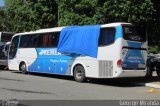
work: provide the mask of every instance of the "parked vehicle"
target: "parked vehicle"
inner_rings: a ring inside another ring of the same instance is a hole
[[[8,66],[8,54],[10,43],[11,42],[8,42],[2,45],[0,45],[0,64],[1,68],[9,67]]]
[[[8,50],[10,42],[12,38],[12,36],[16,33],[10,32],[0,32],[0,68],[3,69],[4,67],[8,67]]]
[[[148,53],[147,62],[147,72],[146,76],[149,77],[151,77],[154,71],[156,71],[158,77],[160,77],[160,54],[156,54],[150,53],[149,55]]]

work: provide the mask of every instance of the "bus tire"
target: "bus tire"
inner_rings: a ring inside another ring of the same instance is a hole
[[[84,67],[80,65],[76,66],[74,70],[74,75],[73,73],[75,81],[80,82],[84,82],[86,80]]]
[[[21,62],[19,68],[19,69],[23,74],[27,74],[27,68],[25,62]]]

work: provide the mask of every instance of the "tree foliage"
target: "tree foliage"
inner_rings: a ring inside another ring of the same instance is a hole
[[[59,25],[63,26],[64,25],[78,25],[89,24],[93,24],[97,23],[97,19],[96,14],[98,10],[98,1],[96,0],[91,0],[93,1],[89,0],[60,0],[59,2],[59,6],[60,16]]]
[[[115,22],[119,21],[138,23],[136,24],[141,24],[141,23],[149,25],[149,24],[152,20],[152,15],[154,11],[153,4],[151,1],[152,0],[128,0],[130,1],[124,0],[81,0],[60,0],[60,7],[59,9],[61,12],[59,24],[62,25],[87,24],[106,23]]]
[[[5,31],[21,32],[26,31],[34,30],[42,28],[48,28],[58,26],[75,25],[98,24],[103,24],[113,22],[130,22],[138,25],[148,30],[150,39],[151,38],[155,38],[154,39],[160,38],[159,36],[160,30],[160,0],[4,0],[6,1],[6,5],[4,8],[0,8],[0,30]]]
[[[152,4],[151,0],[131,0],[133,1],[127,0],[129,1],[125,0],[118,0],[120,1],[116,0],[110,0],[104,3],[104,7],[106,10],[106,17],[107,19],[108,17],[107,22],[114,20],[112,21],[122,21],[138,23],[143,23],[143,24],[151,21],[152,19],[152,15],[154,10],[153,7],[153,2]]]
[[[156,35],[160,35],[160,0],[152,0],[154,9],[154,12],[152,16],[153,22],[153,26],[154,30],[153,34]]]
[[[47,28],[56,26],[57,22],[57,18],[56,14],[57,10],[56,6],[53,5],[57,5],[55,1],[51,0],[47,0],[47,3],[46,0],[6,0],[6,7],[4,8],[4,12],[5,16],[3,22],[4,20],[5,25],[3,29],[7,30],[5,31],[10,31],[17,32],[28,31],[43,28]]]

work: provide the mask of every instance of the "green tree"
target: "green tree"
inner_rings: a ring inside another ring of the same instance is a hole
[[[110,1],[112,0],[107,0],[104,4],[104,5],[103,9],[104,8],[106,12],[106,20],[107,22],[114,21],[123,21],[136,23],[141,24],[141,23],[145,24],[149,23],[152,19],[152,15],[154,10],[153,7],[153,2],[152,4],[151,0],[114,0]]]
[[[155,10],[152,17],[153,21],[153,24],[152,22],[154,30],[153,29],[153,33],[152,31],[153,35],[157,35],[157,36],[160,40],[160,35],[159,37],[160,33],[160,0],[152,0],[154,9]]]
[[[3,8],[0,8],[0,31],[3,31],[4,29],[4,12]]]
[[[134,23],[148,30],[149,32],[150,38],[154,37],[155,39],[158,38],[158,34],[160,33],[159,28],[160,30],[160,0],[127,0],[129,1],[123,0],[46,0],[6,0],[6,4],[5,8],[1,9],[0,10],[0,15],[1,13],[0,20],[1,24],[0,29],[7,31],[19,32],[26,31],[34,30],[42,28],[46,28],[58,26],[74,25],[97,24],[101,24],[113,22],[129,22]]]
[[[103,15],[99,15],[99,16],[98,18],[98,16],[97,12],[98,13],[100,12],[100,8],[98,2],[98,0],[60,0],[59,3],[59,7],[60,17],[59,24],[60,26],[67,25],[75,25],[92,24],[96,24],[98,22],[102,22],[100,21],[103,19],[101,19],[98,21],[99,18],[100,17],[103,17]]]
[[[124,0],[81,0],[60,0],[59,7],[61,15],[60,14],[60,19],[59,24],[62,25],[72,25],[76,24],[80,25],[85,24],[106,23],[121,21],[128,22],[132,22],[141,25],[150,25],[150,24],[152,20],[152,15],[154,11],[153,4],[151,1],[152,0],[128,0],[130,1]]]
[[[51,0],[48,0],[46,3],[46,0],[6,0],[6,6],[4,10],[5,16],[6,31],[20,32],[24,31],[37,30],[35,29],[46,28],[53,27],[57,26],[57,5],[55,1]]]

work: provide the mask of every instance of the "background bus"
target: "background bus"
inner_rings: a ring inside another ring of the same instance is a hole
[[[57,48],[59,40],[60,33],[63,27],[54,28],[48,29],[44,29],[32,32],[20,33],[15,35],[12,39],[10,47],[9,56],[9,70],[19,70],[23,73],[29,72],[48,73],[52,74],[67,75],[74,76],[75,80],[80,82],[84,81],[87,77],[96,78],[106,78],[125,77],[137,75],[145,75],[146,73],[147,48],[147,43],[145,34],[141,33],[137,33],[133,25],[129,23],[112,23],[110,24],[105,24],[100,26],[100,35],[98,41],[98,51],[97,58],[89,57],[91,56],[80,55],[72,53],[61,53],[57,51]]]
[[[11,32],[0,32],[0,45],[4,45],[6,42],[10,42],[12,38],[15,33]]]
[[[8,54],[9,46],[11,39],[15,33],[11,32],[0,32],[0,66],[2,67],[6,67],[8,63],[7,60],[8,55],[6,54]]]

